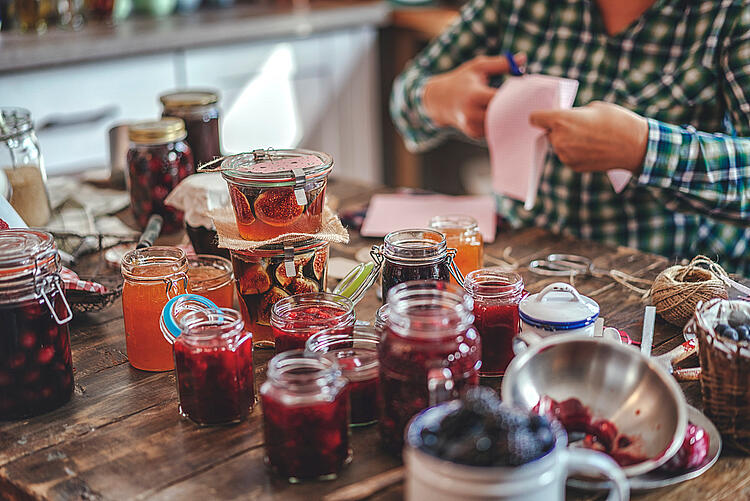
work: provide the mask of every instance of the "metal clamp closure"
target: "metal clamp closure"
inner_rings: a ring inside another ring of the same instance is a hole
[[[297,204],[300,206],[305,206],[307,203],[307,197],[304,189],[306,182],[306,176],[302,168],[291,169],[295,179],[294,192]]]
[[[168,299],[171,299],[176,296],[185,292],[180,292],[177,286],[177,281],[178,283],[181,279],[183,283],[183,290],[187,292],[188,286],[188,275],[184,272],[180,272],[170,276],[163,279],[166,285],[166,289],[165,293]]]
[[[58,325],[62,325],[68,322],[74,317],[67,301],[61,286],[62,279],[56,272],[55,274],[47,277],[43,280],[41,290],[38,291],[51,313],[55,321]],[[52,282],[59,293],[62,302],[65,307],[66,313],[65,317],[61,319],[57,313],[45,290]]]
[[[297,276],[294,260],[294,248],[285,244],[284,249],[284,270],[287,278],[293,278]]]
[[[451,275],[462,288],[464,288],[464,277],[462,274],[455,261],[455,257],[457,254],[457,249],[453,248],[447,248],[447,257],[446,259],[448,268]]]

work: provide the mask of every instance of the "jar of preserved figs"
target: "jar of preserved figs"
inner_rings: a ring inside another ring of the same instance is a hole
[[[229,260],[222,257],[211,255],[196,255],[188,259],[188,268],[187,272],[189,292],[206,297],[221,308],[232,308],[234,299],[234,288],[232,264]]]
[[[434,216],[430,221],[429,227],[445,235],[448,246],[457,250],[454,262],[464,276],[472,271],[482,268],[483,264],[483,252],[484,248],[483,239],[476,220],[469,216],[461,215]]]
[[[378,345],[380,341],[380,331],[370,326],[356,325],[351,333],[343,333],[337,328],[327,329],[316,334],[309,338],[305,348],[308,353],[318,354],[336,361],[348,383],[350,402],[351,426],[355,427],[369,425],[377,422],[378,410],[377,406],[378,394]]]
[[[196,166],[209,162],[221,156],[220,146],[219,123],[220,111],[218,107],[218,95],[216,91],[200,90],[186,90],[161,95],[160,100],[163,106],[162,117],[175,117],[183,120],[187,131],[187,142],[192,151]]]
[[[64,295],[60,275],[61,265],[54,239],[49,233],[26,229],[0,230],[0,323],[3,327],[0,336],[0,420],[20,419],[40,414],[61,406],[71,398],[73,387],[73,377],[68,323],[72,318],[72,313]]]
[[[349,447],[349,400],[346,380],[343,376],[335,360],[306,353],[302,350],[290,350],[275,356],[268,363],[267,379],[261,387],[260,394],[263,408],[266,461],[273,470],[292,483],[310,479],[335,479],[344,466],[351,461],[351,451]]]
[[[172,345],[163,337],[159,324],[162,311],[168,300],[177,295],[186,293],[188,285],[188,262],[184,251],[175,247],[155,246],[131,251],[124,255],[121,261],[121,272],[124,278],[122,297],[127,354],[130,363],[135,368],[148,371],[163,371],[172,370],[174,366]]]
[[[180,414],[200,425],[224,425],[243,421],[249,416],[255,402],[252,343],[252,334],[246,330],[240,313],[230,308],[219,308],[209,300],[195,294],[184,294],[171,299],[164,307],[160,324],[165,339],[174,346],[174,359]]]
[[[293,150],[258,150],[228,157],[221,164],[222,175],[227,182],[239,232],[245,240],[264,241],[287,233],[316,233],[322,228],[323,210],[328,176],[333,167],[333,159],[325,153],[297,149]]]
[[[136,222],[140,228],[144,229],[151,214],[160,214],[164,221],[162,229],[163,233],[175,233],[183,228],[183,212],[165,204],[166,197],[183,179],[195,172],[192,152],[185,141],[186,135],[184,122],[177,118],[166,118],[159,121],[142,122],[129,125],[129,137],[131,144],[127,157],[131,206]]]
[[[311,239],[293,244],[265,246],[252,251],[231,251],[231,256],[235,279],[235,286],[245,322],[254,335],[254,343],[259,347],[274,347],[274,338],[271,327],[271,314],[274,304],[278,301],[294,294],[326,291],[327,268],[329,255],[329,243],[324,241]]]
[[[502,376],[514,355],[513,339],[520,331],[519,303],[524,296],[524,286],[522,277],[518,273],[492,269],[478,269],[465,276],[464,287],[474,300],[474,326],[478,332],[482,343],[482,365],[481,376]]]
[[[296,294],[275,303],[272,309],[271,324],[274,338],[275,350],[277,354],[287,350],[304,348],[307,340],[316,333],[326,329],[333,328],[336,332],[351,335],[356,320],[353,302],[346,297],[326,292]]]
[[[420,411],[439,402],[457,397],[466,387],[478,384],[481,365],[481,342],[473,323],[473,300],[463,289],[446,281],[420,280],[399,284],[390,290],[388,298],[389,307],[386,328],[378,347],[380,378],[380,431],[385,448],[393,453],[401,454],[404,430],[409,420]]]

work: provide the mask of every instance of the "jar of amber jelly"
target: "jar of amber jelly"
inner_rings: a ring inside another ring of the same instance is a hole
[[[445,235],[448,246],[457,250],[454,262],[464,276],[472,271],[482,268],[484,247],[482,234],[479,230],[477,221],[472,217],[463,215],[434,216],[430,221],[429,227]]]
[[[184,120],[187,133],[186,140],[192,151],[196,166],[209,162],[221,156],[220,145],[219,123],[220,113],[218,106],[218,95],[215,91],[201,90],[184,90],[161,95],[159,99],[163,106],[162,117],[175,117]]]
[[[268,363],[267,381],[261,386],[260,393],[263,408],[266,463],[277,473],[292,483],[308,479],[335,479],[343,467],[351,461],[351,451],[349,447],[349,400],[346,380],[335,360],[306,353],[302,350],[290,350],[275,356]]]
[[[222,257],[211,255],[198,255],[188,258],[188,268],[187,272],[189,292],[203,296],[209,299],[220,308],[232,308],[234,299],[234,289],[232,264],[229,260]]]
[[[60,275],[61,265],[54,239],[49,233],[27,229],[0,230],[0,323],[3,327],[0,331],[0,420],[20,419],[40,414],[61,406],[71,398],[73,387],[73,377],[68,323],[72,318],[72,313],[64,295]]]
[[[121,271],[124,278],[122,297],[127,353],[131,365],[138,369],[149,371],[165,371],[174,369],[172,347],[163,336],[159,326],[162,310],[168,300],[179,294],[184,294],[188,288],[187,258],[183,250],[175,247],[155,246],[131,251],[124,255],[121,262]]]

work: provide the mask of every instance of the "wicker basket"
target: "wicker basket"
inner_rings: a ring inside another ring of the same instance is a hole
[[[121,295],[123,286],[123,279],[119,276],[109,275],[111,276],[89,277],[79,277],[83,280],[98,282],[106,287],[107,292],[102,293],[74,290],[70,290],[66,291],[66,297],[74,313],[80,313],[100,311],[112,305]]]
[[[700,380],[705,414],[714,422],[728,445],[750,456],[750,341],[734,342],[717,335],[713,328],[719,323],[728,323],[729,314],[736,310],[750,314],[750,303],[743,301],[731,301],[717,298],[704,303],[699,303],[688,330],[692,330],[698,337],[700,350],[699,354],[701,370]]]

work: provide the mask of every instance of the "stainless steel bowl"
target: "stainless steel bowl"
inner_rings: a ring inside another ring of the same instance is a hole
[[[640,453],[651,459],[622,468],[628,477],[640,475],[656,468],[673,456],[681,446],[687,425],[687,405],[680,387],[664,369],[632,347],[577,335],[556,335],[532,346],[514,359],[506,371],[502,384],[502,398],[505,402],[530,411],[544,395],[560,401],[575,397],[590,409],[594,418],[611,420],[622,434],[639,438]]]

